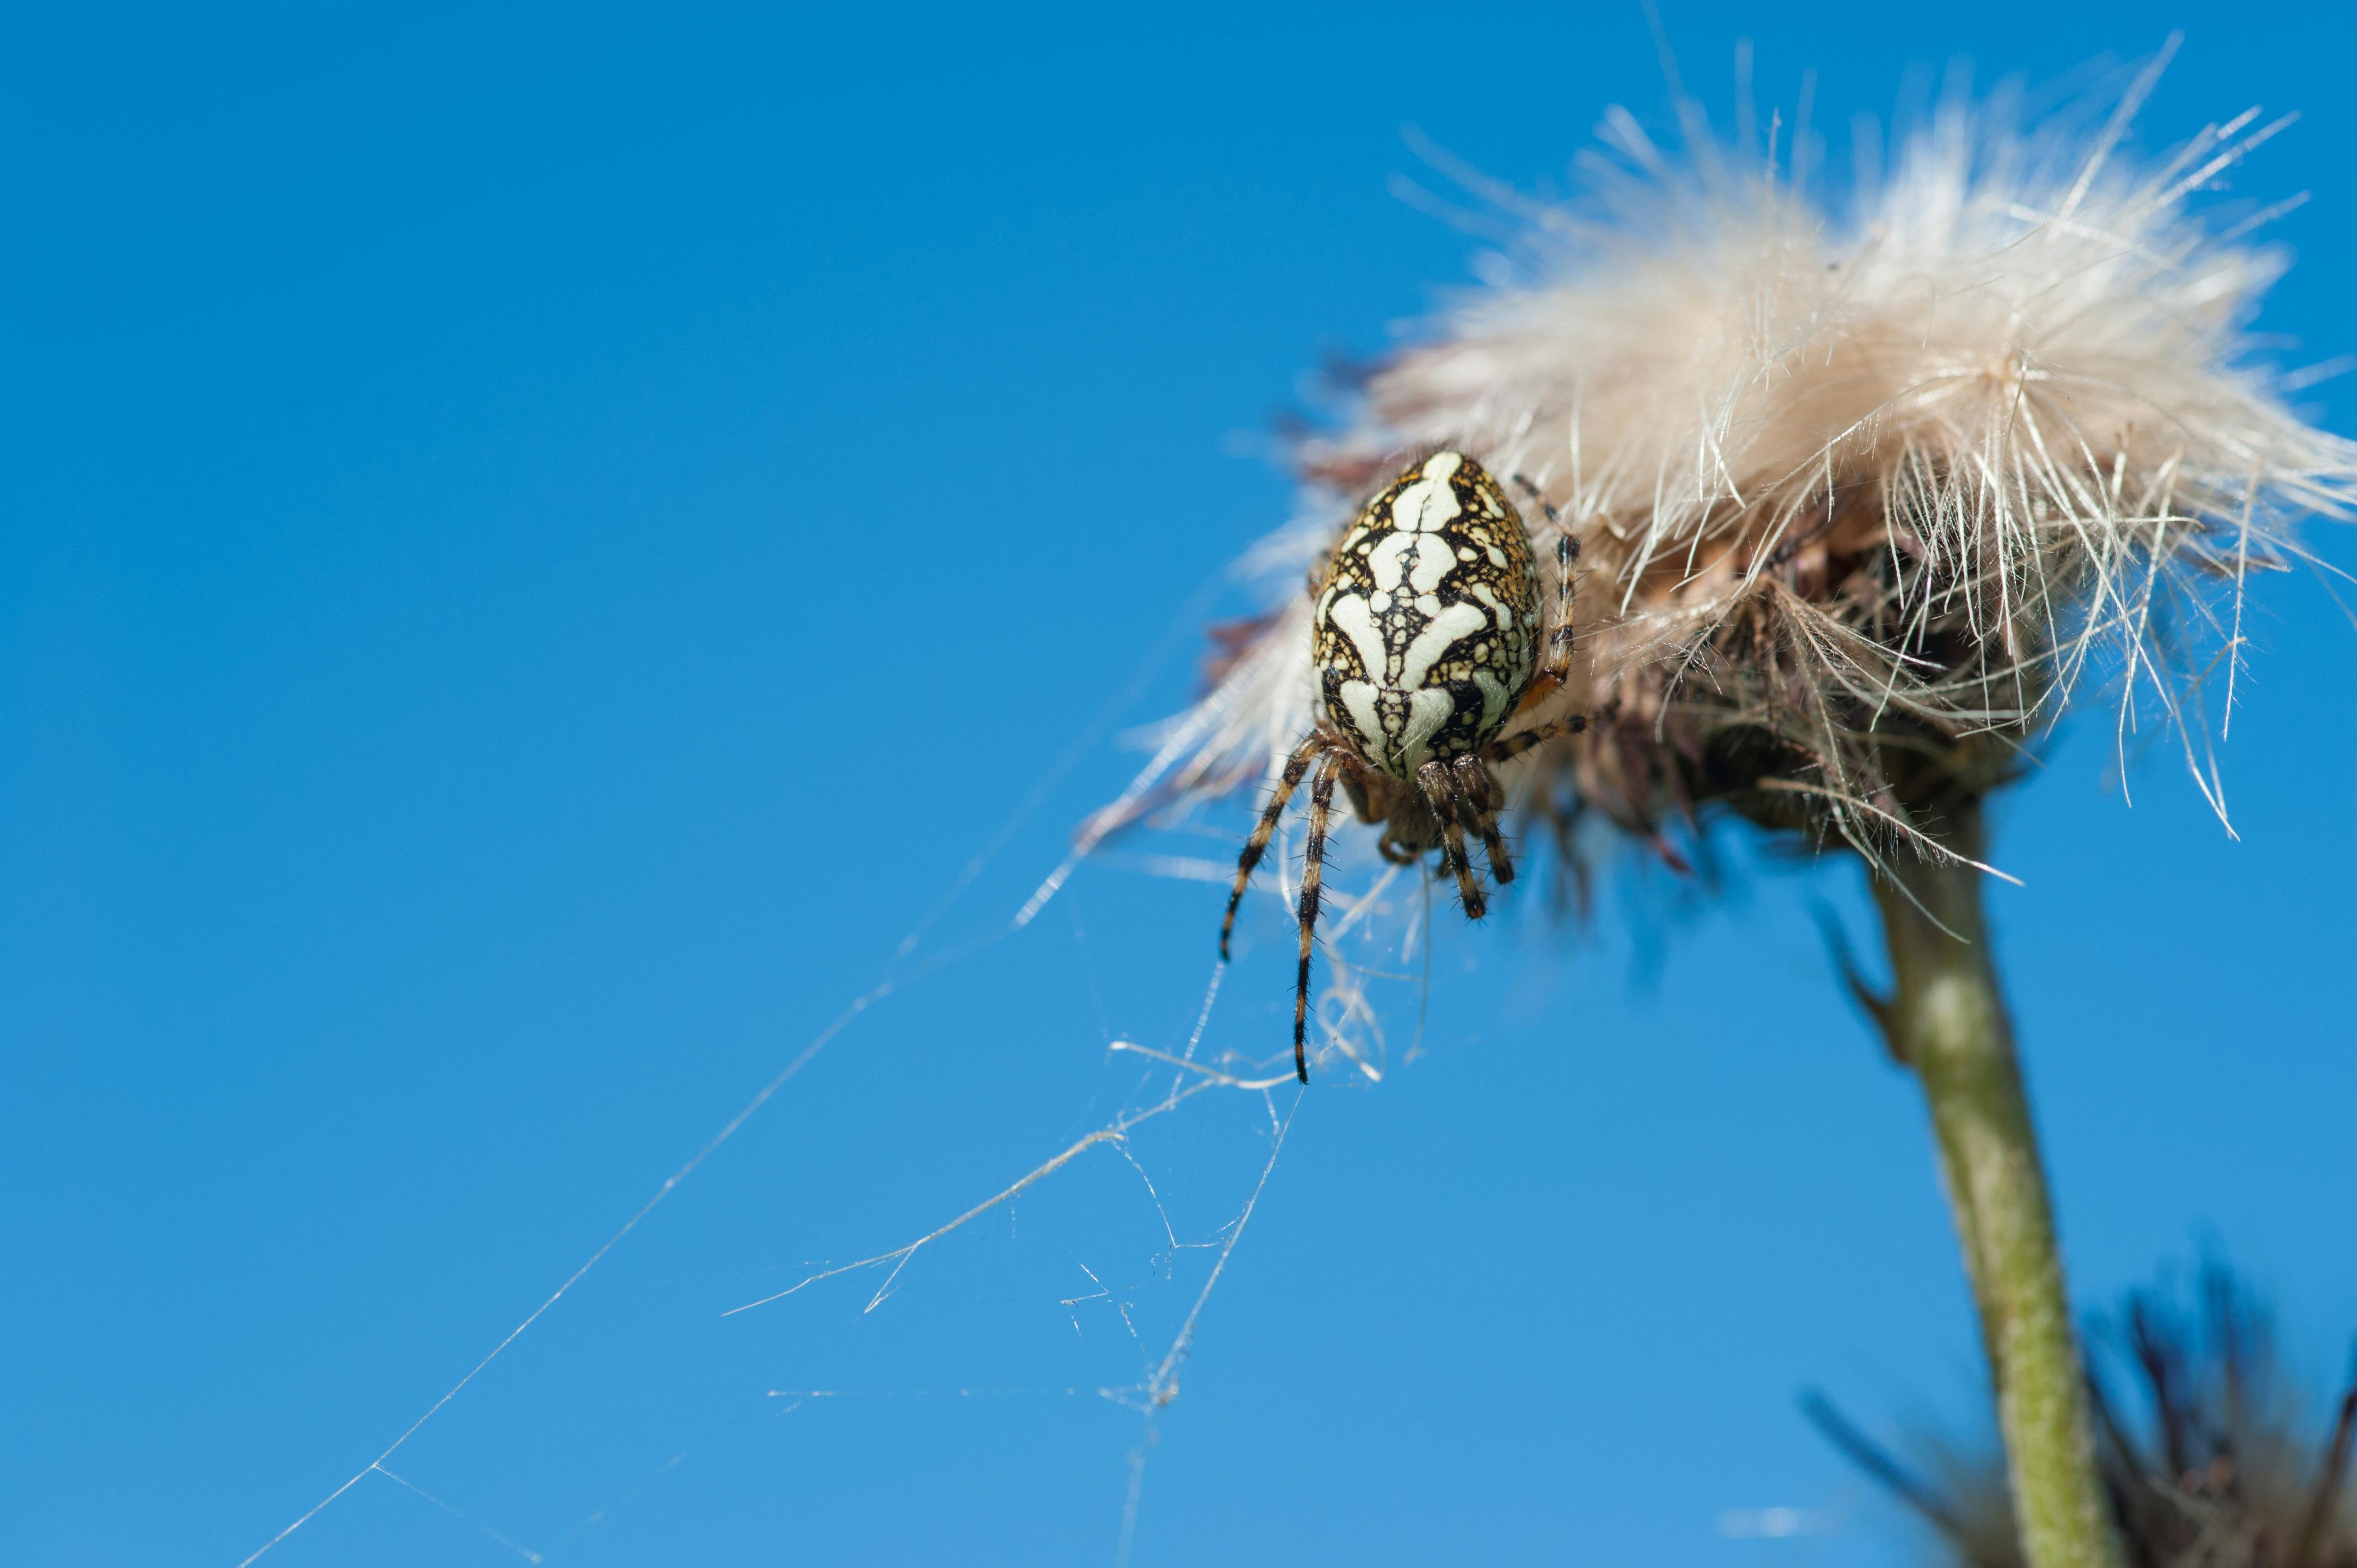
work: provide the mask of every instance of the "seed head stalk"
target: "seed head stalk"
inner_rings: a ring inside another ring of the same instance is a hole
[[[1889,995],[1868,1002],[1894,1057],[1913,1072],[1924,1091],[1938,1144],[1942,1176],[1977,1310],[2026,1560],[2036,1568],[2112,1568],[2121,1563],[2097,1466],[2083,1362],[2073,1334],[2051,1199],[1982,907],[1985,874],[1960,859],[1895,857],[1872,880],[1894,977]],[[1971,861],[1982,860],[1985,832],[1981,800],[1970,796],[1946,814],[1944,846]]]

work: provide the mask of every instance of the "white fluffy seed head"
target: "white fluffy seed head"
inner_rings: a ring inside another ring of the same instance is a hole
[[[1490,279],[1366,381],[1347,425],[1302,445],[1302,515],[1251,556],[1289,591],[1196,710],[1173,722],[1157,764],[1182,793],[1212,792],[1263,775],[1312,722],[1301,565],[1328,545],[1355,503],[1415,453],[1447,445],[1537,486],[1582,542],[1579,677],[1527,724],[1578,709],[1598,716],[1588,734],[1540,750],[1538,803],[1582,802],[1642,835],[1714,799],[1761,820],[1841,836],[1867,853],[1907,838],[1948,789],[1985,790],[2005,775],[2017,750],[2093,682],[2114,692],[2124,725],[2171,728],[2216,803],[2206,736],[2230,715],[2245,582],[2299,555],[2292,527],[2309,513],[2342,515],[2357,497],[2357,446],[2309,426],[2286,403],[2298,382],[2258,360],[2248,322],[2285,258],[2244,238],[2268,212],[2233,223],[2187,206],[2281,125],[2243,114],[2140,166],[2120,153],[2121,134],[2155,73],[2147,71],[2105,120],[2012,131],[1986,105],[1951,104],[1900,146],[1887,180],[1862,180],[1839,217],[1776,162],[1702,142],[1674,162],[1616,110],[1578,202],[1540,204],[1460,175],[1522,230]]]

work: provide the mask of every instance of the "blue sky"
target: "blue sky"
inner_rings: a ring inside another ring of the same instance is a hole
[[[1209,981],[1219,889],[1092,865],[1019,934],[1006,919],[1136,760],[1117,737],[1189,696],[1200,621],[1248,607],[1218,574],[1287,506],[1259,438],[1325,352],[1372,352],[1466,273],[1472,242],[1389,196],[1408,124],[1507,180],[1557,177],[1608,102],[1667,120],[1656,55],[1638,7],[813,15],[657,8],[21,11],[5,54],[5,556],[0,577],[0,1558],[27,1564],[236,1563],[383,1452],[859,997],[873,997],[783,1089],[427,1425],[263,1561],[274,1564],[1111,1563],[1135,1496],[1130,1561],[1867,1564],[1904,1537],[1793,1410],[1813,1384],[1867,1420],[1972,1404],[1975,1347],[1917,1100],[1835,993],[1812,910],[1865,914],[1854,870],[1751,866],[1727,900],[1687,911],[1661,877],[1617,880],[1577,938],[1519,892],[1481,931],[1443,924],[1417,1059],[1372,1090],[1324,1082],[1298,1103],[1272,1168],[1270,1107],[1254,1095],[1196,1100],[920,1254],[874,1313],[869,1273],[724,1318],[810,1271],[910,1241],[1136,1102],[1138,1070],[1109,1041],[1183,1042]],[[2320,1381],[2357,1327],[2350,987],[2355,629],[2311,579],[2266,585],[2256,667],[2225,758],[2238,843],[2160,753],[2117,788],[2104,720],[2078,723],[1999,814],[1996,912],[2081,1297],[2094,1305],[2212,1236],[2281,1297],[2296,1357]],[[2255,102],[2306,116],[2236,177],[2242,195],[2316,194],[2277,231],[2303,257],[2262,320],[2304,361],[2357,347],[2349,20],[2296,10],[1992,5],[1941,9],[1666,7],[1687,77],[1722,116],[1747,32],[1762,103],[1792,103],[1807,67],[1832,126],[1957,58],[2040,81],[2190,31],[2138,133],[2158,146]],[[1212,1010],[1208,1042],[1283,1038],[1291,977],[1269,914]],[[1168,1350],[1264,1168],[1269,1176],[1153,1428],[1116,1398]],[[1731,1538],[1725,1512],[1803,1508],[1820,1534]],[[2326,383],[2319,417],[2351,430],[2352,391]],[[1413,1029],[1419,987],[1383,993],[1393,1027]]]

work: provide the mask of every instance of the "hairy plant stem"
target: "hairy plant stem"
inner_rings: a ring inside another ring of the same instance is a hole
[[[1928,861],[1903,854],[1892,856],[1893,878],[1874,879],[1895,981],[1888,1000],[1868,999],[1893,1052],[1922,1083],[1936,1133],[1943,1179],[1978,1314],[1993,1381],[2018,1529],[2029,1568],[2117,1568],[2121,1562],[2095,1461],[2089,1402],[2072,1328],[2049,1191],[1981,908],[1984,873],[1953,861]],[[1944,803],[1942,841],[1958,855],[1984,859],[1980,799],[1968,795]]]

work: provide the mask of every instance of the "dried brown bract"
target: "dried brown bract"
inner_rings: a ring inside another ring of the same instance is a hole
[[[2200,1272],[2190,1305],[2166,1285],[2133,1292],[2092,1338],[2111,1350],[2112,1377],[2099,1380],[2097,1454],[2114,1523],[2132,1568],[2357,1568],[2357,1500],[2349,1490],[2351,1449],[2357,1434],[2357,1383],[2342,1391],[2321,1423],[2305,1421],[2300,1399],[2277,1362],[2270,1317],[2228,1268],[2213,1262]],[[1826,1437],[1933,1530],[1946,1556],[1967,1568],[2018,1568],[2021,1562],[2001,1457],[1977,1444],[1929,1432],[1911,1436],[1905,1459],[1885,1451],[1813,1393],[1803,1409]]]

